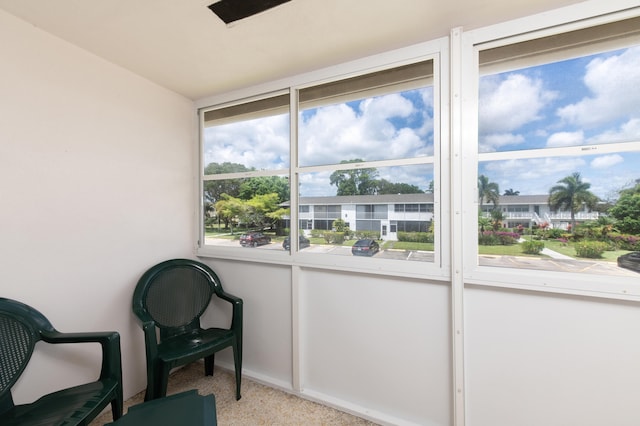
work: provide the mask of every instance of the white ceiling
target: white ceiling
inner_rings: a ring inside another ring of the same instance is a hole
[[[196,99],[290,76],[448,35],[452,28],[461,26],[465,29],[477,28],[578,2],[577,0],[294,0],[255,16],[226,25],[206,7],[216,0],[0,0],[0,8],[44,30],[191,99]]]

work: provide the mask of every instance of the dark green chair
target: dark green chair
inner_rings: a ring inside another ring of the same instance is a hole
[[[123,402],[120,338],[117,332],[62,333],[57,331],[41,313],[29,306],[11,299],[0,298],[0,426],[69,425],[87,425],[110,403],[115,421],[122,416]],[[102,348],[102,359],[100,376],[96,381],[55,392],[41,397],[33,403],[18,405],[14,404],[11,389],[26,368],[38,341],[54,344],[69,343],[99,343]]]
[[[172,369],[204,358],[205,375],[213,375],[214,359],[215,353],[228,347],[232,348],[234,357],[237,401],[241,396],[243,300],[225,292],[217,275],[207,266],[197,261],[184,259],[174,259],[162,262],[146,271],[140,279],[134,291],[132,307],[135,314],[140,320],[145,339],[147,367],[147,387],[145,397],[146,401],[166,396],[169,373]],[[232,305],[232,316],[230,328],[202,328],[200,319],[209,306],[214,295]]]

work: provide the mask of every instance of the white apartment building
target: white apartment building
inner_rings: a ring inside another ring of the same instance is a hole
[[[422,194],[402,194],[308,197],[301,197],[298,218],[300,231],[309,231],[313,229],[330,230],[335,219],[343,219],[352,231],[378,231],[382,240],[397,240],[397,232],[427,232],[434,217],[434,198],[432,193]],[[518,195],[516,196],[501,196],[498,205],[484,204],[482,210],[486,216],[490,218],[490,212],[497,208],[504,214],[503,227],[514,228],[520,225],[529,228],[546,222],[550,228],[566,229],[571,221],[570,211],[553,212],[548,205],[548,195]],[[599,214],[585,208],[575,214],[575,219],[579,222],[597,219]],[[290,217],[285,217],[285,226],[289,227]]]

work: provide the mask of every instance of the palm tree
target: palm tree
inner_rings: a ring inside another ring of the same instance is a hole
[[[503,195],[506,196],[516,196],[520,194],[520,191],[513,190],[512,188],[505,190]]]
[[[550,190],[548,202],[550,209],[554,212],[561,210],[569,210],[571,215],[571,233],[576,228],[575,214],[585,205],[590,209],[594,208],[598,200],[597,196],[588,190],[592,184],[582,181],[579,171],[558,181],[558,185],[553,186]]]
[[[484,175],[480,175],[478,178],[478,195],[480,206],[481,212],[485,201],[492,202],[494,206],[497,206],[499,200],[500,194],[499,188],[498,184],[494,182],[490,182],[488,177]]]
[[[498,231],[502,226],[502,223],[505,219],[506,218],[503,212],[498,209],[495,209],[491,211],[491,225],[494,231]]]

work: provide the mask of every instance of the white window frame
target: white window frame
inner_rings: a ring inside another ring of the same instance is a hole
[[[199,111],[227,105],[289,91],[291,95],[291,139],[289,176],[290,188],[297,188],[300,173],[356,168],[359,164],[299,167],[297,163],[297,92],[308,87],[428,60],[433,60],[434,76],[433,81],[434,103],[434,155],[426,160],[432,161],[434,168],[434,179],[437,183],[434,189],[434,205],[436,249],[433,262],[424,262],[311,254],[303,250],[290,253],[272,250],[232,250],[228,247],[204,245],[203,206],[199,205],[198,242],[196,252],[198,256],[263,262],[350,271],[445,280],[450,276],[449,201],[449,191],[441,191],[441,188],[448,188],[450,176],[449,167],[448,65],[448,38],[443,38],[432,41],[346,63],[314,72],[197,101],[195,108]],[[374,161],[365,163],[363,167],[400,166],[425,163],[425,158]],[[248,177],[279,174],[282,170],[270,171],[265,172],[255,171],[239,177]],[[201,157],[198,200],[202,200],[202,188],[204,164]],[[298,224],[299,210],[293,207],[290,214],[290,224]],[[291,225],[290,234],[292,241],[297,241],[299,227]],[[291,191],[291,206],[297,206],[299,196],[296,191]],[[202,154],[202,137],[200,150]],[[200,132],[203,125],[201,119]]]
[[[586,274],[484,266],[478,266],[477,217],[477,173],[479,161],[509,159],[511,152],[478,153],[478,99],[480,71],[479,66],[479,50],[507,45],[519,42],[609,23],[640,16],[640,8],[629,8],[638,5],[627,1],[614,1],[606,5],[590,2],[586,4],[564,8],[548,13],[464,33],[459,39],[461,54],[461,76],[460,85],[463,97],[460,107],[461,127],[459,140],[453,139],[454,149],[457,142],[465,147],[465,154],[460,157],[459,169],[469,171],[453,178],[459,178],[463,189],[461,209],[467,214],[459,226],[466,231],[453,233],[459,238],[454,245],[457,251],[453,257],[461,256],[463,268],[463,278],[465,285],[482,285],[630,300],[640,300],[640,288],[637,277],[629,277]],[[585,151],[602,153],[638,150],[640,141],[621,144],[582,146],[553,149],[553,156],[585,155]],[[527,153],[529,158],[550,156],[551,149],[541,149]],[[578,46],[575,53],[585,52],[585,46]],[[614,49],[617,45],[609,43],[606,50]],[[526,67],[526,63],[518,63],[518,68]]]

